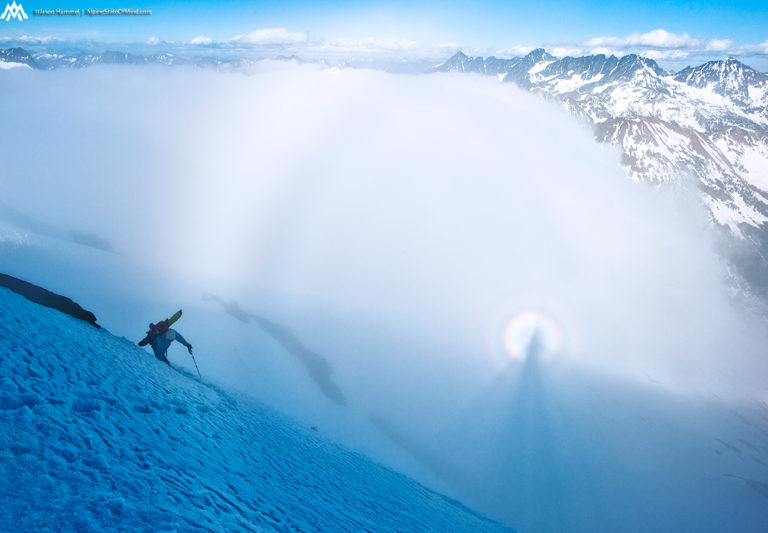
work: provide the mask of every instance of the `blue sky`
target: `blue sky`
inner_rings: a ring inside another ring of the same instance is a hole
[[[240,44],[262,45],[321,46],[326,52],[331,49],[440,56],[449,50],[459,49],[478,54],[516,55],[541,45],[558,55],[581,54],[596,51],[618,53],[647,52],[657,60],[684,60],[690,57],[722,57],[729,54],[755,57],[760,62],[768,55],[768,2],[748,0],[724,1],[707,0],[696,4],[658,0],[636,1],[610,0],[600,3],[581,0],[551,0],[543,2],[527,2],[487,0],[472,2],[437,0],[416,3],[403,1],[378,2],[349,0],[330,2],[291,0],[276,2],[237,1],[222,3],[193,1],[124,3],[120,1],[100,0],[91,5],[84,5],[76,0],[44,1],[23,0],[22,5],[30,18],[25,21],[0,21],[0,38],[17,39],[22,36],[49,37],[68,40],[87,39],[106,42],[166,42],[188,43],[197,36],[197,45],[229,43],[238,36],[249,36],[261,30],[283,29],[279,32],[255,34],[256,39],[239,39]],[[152,10],[151,16],[43,17],[32,15],[35,9],[121,8],[126,7]]]

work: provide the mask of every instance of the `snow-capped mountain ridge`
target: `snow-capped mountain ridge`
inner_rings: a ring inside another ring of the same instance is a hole
[[[768,295],[768,287],[760,279],[768,275],[768,189],[768,75],[759,72],[733,58],[710,62],[675,73],[666,72],[653,60],[636,55],[622,57],[599,55],[555,59],[539,48],[524,57],[507,60],[474,58],[458,53],[435,68],[435,72],[471,72],[496,76],[504,81],[559,102],[572,113],[593,126],[596,140],[621,147],[623,164],[634,179],[651,183],[661,183],[692,175],[701,189],[703,202],[712,214],[712,219],[738,237],[755,243],[748,262],[760,264],[759,275],[752,274],[753,281]]]
[[[710,62],[695,68],[688,67],[676,74],[666,72],[653,60],[634,54],[620,57],[599,54],[590,56],[555,58],[542,49],[536,49],[524,57],[510,59],[486,58],[471,58],[459,52],[435,68],[435,72],[459,71],[503,76],[504,81],[513,82],[529,90],[547,93],[569,100],[578,100],[582,103],[574,111],[581,111],[594,122],[620,116],[642,117],[652,116],[704,131],[710,131],[724,124],[736,123],[741,126],[759,130],[768,129],[768,112],[765,101],[768,84],[768,75],[763,74],[732,58]],[[680,108],[681,104],[689,104],[698,114]]]
[[[20,62],[26,64],[31,68],[43,70],[50,70],[62,68],[83,68],[95,65],[148,65],[155,64],[168,66],[181,65],[191,65],[205,67],[216,67],[224,65],[230,67],[237,68],[251,66],[253,61],[242,58],[234,58],[225,59],[209,56],[194,58],[180,56],[172,52],[164,52],[148,54],[143,54],[114,50],[107,50],[99,53],[77,49],[51,50],[39,53],[30,54],[26,49],[18,48],[0,49],[0,66],[5,62]]]
[[[675,80],[700,89],[704,88],[735,100],[744,105],[759,108],[765,108],[768,103],[768,75],[759,72],[733,58],[729,57],[724,60],[708,62],[697,67],[688,67],[675,74]]]
[[[0,68],[3,68],[3,65],[9,66],[10,65],[25,65],[31,68],[38,68],[33,58],[27,51],[17,46],[16,48],[0,49]]]
[[[601,75],[601,80],[610,81],[631,81],[640,77],[645,79],[664,75],[664,71],[652,60],[635,55],[629,55],[619,58],[612,56],[601,55],[587,56],[574,58],[568,57],[558,61],[551,61],[541,72],[539,76],[530,81],[543,81],[557,77],[568,76],[576,74],[591,78]]]

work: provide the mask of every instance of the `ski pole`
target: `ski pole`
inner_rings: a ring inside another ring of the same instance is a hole
[[[201,380],[201,375],[195,359],[191,349],[190,348],[189,352],[195,365],[197,371],[200,378]]]

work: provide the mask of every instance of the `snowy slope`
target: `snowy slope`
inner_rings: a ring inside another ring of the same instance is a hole
[[[503,527],[393,471],[330,443],[314,432],[245,397],[237,397],[181,371],[169,369],[130,342],[50,309],[40,307],[5,289],[0,289],[0,489],[4,497],[0,526],[3,531],[77,530],[102,531],[308,531],[312,530],[423,531],[503,531]]]
[[[454,470],[454,475],[462,477],[464,485],[480,493],[484,511],[512,523],[521,531],[579,532],[610,531],[635,532],[660,531],[720,532],[725,531],[756,532],[768,530],[768,405],[764,402],[736,400],[715,394],[688,395],[672,393],[650,375],[646,383],[606,379],[595,375],[560,372],[530,353],[522,368],[512,365],[477,396],[462,420],[441,435],[442,449],[432,453],[444,465],[460,465],[463,457],[480,448],[495,459],[468,471]],[[507,405],[506,412],[494,414],[493,405]]]

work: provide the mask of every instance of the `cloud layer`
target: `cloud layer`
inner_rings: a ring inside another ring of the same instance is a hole
[[[724,273],[695,212],[626,180],[615,154],[599,147],[570,117],[535,97],[489,80],[449,76],[395,77],[370,71],[327,71],[281,63],[264,63],[249,77],[208,73],[103,70],[21,76],[9,79],[8,90],[26,98],[6,98],[3,111],[12,139],[5,144],[4,200],[59,225],[98,233],[109,227],[106,238],[126,254],[227,299],[261,289],[325,309],[328,317],[384,323],[399,321],[429,337],[445,330],[482,345],[466,349],[485,352],[491,361],[503,335],[498,322],[529,307],[558,322],[565,339],[563,357],[634,372],[649,368],[678,382],[718,382],[724,368],[748,383],[754,339],[743,335],[744,318],[729,305]],[[169,219],[178,232],[170,242],[152,229],[167,226]]]
[[[662,29],[658,29],[645,33],[635,33],[625,37],[596,37],[583,42],[580,49],[603,53],[619,53],[638,52],[652,59],[682,59],[692,55],[702,54],[714,52],[730,52],[736,54],[743,54],[747,50],[743,47],[735,47],[732,40],[712,38],[707,39],[693,38],[686,33],[678,34],[672,33]]]

